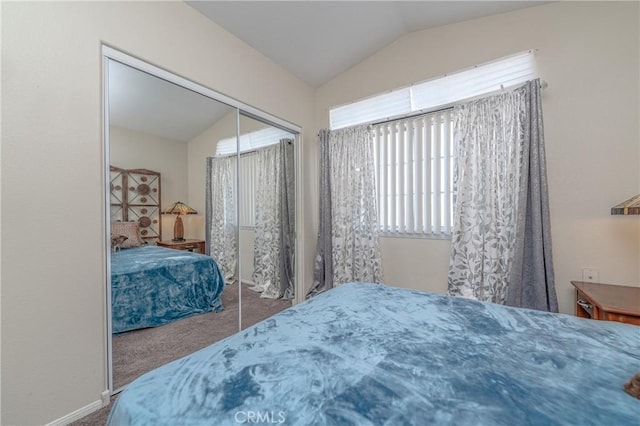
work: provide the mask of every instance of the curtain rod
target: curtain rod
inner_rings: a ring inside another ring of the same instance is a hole
[[[368,126],[370,127],[381,124],[408,119],[430,114],[434,114],[440,112],[454,109],[454,105],[444,107],[433,110],[421,111],[414,113],[406,115],[388,118],[384,120],[377,121],[369,123]]]

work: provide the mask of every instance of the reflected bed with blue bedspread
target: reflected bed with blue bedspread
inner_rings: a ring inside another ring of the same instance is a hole
[[[155,246],[146,245],[138,247],[123,249],[112,254],[111,259],[112,313],[112,329],[115,334],[136,329],[161,325],[196,314],[223,310],[220,297],[225,285],[220,271],[214,260],[210,256]]]
[[[245,423],[317,425],[522,425],[526,424],[625,425],[639,424],[640,401],[623,392],[623,383],[640,369],[640,327],[510,307],[374,284],[356,283],[337,287],[197,352],[145,374],[129,385],[119,397],[110,415],[109,425],[235,425]]]

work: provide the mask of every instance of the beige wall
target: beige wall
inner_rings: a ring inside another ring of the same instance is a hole
[[[178,200],[188,204],[187,181],[187,143],[175,140],[163,138],[111,125],[109,134],[110,142],[110,164],[117,167],[128,169],[144,168],[161,173],[161,209],[165,209]],[[175,217],[168,215],[161,215],[162,227],[162,239],[170,239],[173,235],[173,228]],[[185,238],[192,238],[188,226],[185,226]],[[189,222],[190,216],[184,216],[185,225]]]
[[[556,284],[561,312],[573,313],[574,294],[569,280],[581,279],[581,270],[584,266],[598,268],[601,281],[629,285],[639,285],[640,218],[609,216],[610,207],[640,192],[640,144],[638,95],[639,91],[639,4],[635,2],[559,2],[514,12],[409,34],[318,89],[316,93],[316,127],[328,127],[328,108],[531,48],[539,49],[536,55],[540,75],[550,85],[543,93],[543,98]],[[445,292],[450,243],[444,241],[382,238],[381,243],[385,281],[391,284]]]
[[[2,369],[2,424],[46,424],[100,400],[100,393],[107,388],[105,368],[106,323],[104,229],[105,217],[101,103],[101,41],[301,126],[312,136],[312,89],[181,2],[38,2],[2,2],[2,296],[1,323]]]

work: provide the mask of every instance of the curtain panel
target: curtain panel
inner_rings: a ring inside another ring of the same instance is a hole
[[[232,283],[238,279],[236,275],[238,261],[237,256],[237,233],[236,196],[236,179],[237,159],[234,155],[229,157],[213,157],[207,158],[206,194],[206,223],[207,253],[212,256],[220,268],[226,284]]]
[[[277,144],[257,150],[256,175],[256,202],[254,256],[254,268],[252,278],[254,285],[250,289],[261,293],[261,298],[292,298],[294,294],[293,277],[293,265],[295,220],[293,159],[294,151],[292,140],[284,139]]]
[[[457,191],[454,209],[451,256],[448,278],[448,291],[450,295],[467,297],[497,303],[553,311],[558,310],[554,284],[550,232],[539,80],[534,80],[514,90],[463,104],[455,107],[454,132],[456,155],[454,170],[454,185]]]
[[[362,126],[334,131],[321,131],[319,136],[320,152],[320,223],[317,253],[314,271],[314,283],[308,295],[312,295],[348,282],[361,281],[378,283],[382,281],[382,269],[378,239],[379,227],[377,215],[373,143],[368,129]]]

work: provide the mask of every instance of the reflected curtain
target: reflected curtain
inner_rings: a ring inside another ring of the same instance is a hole
[[[552,311],[557,311],[552,262],[541,108],[539,93],[539,81],[535,80],[514,90],[456,106],[454,114],[454,136],[457,149],[454,170],[454,182],[457,192],[454,210],[451,256],[448,278],[448,294],[492,302]]]
[[[236,281],[237,261],[237,230],[236,199],[235,195],[237,159],[234,155],[229,157],[211,157],[207,159],[206,202],[206,233],[208,254],[213,257],[218,265],[227,284]]]
[[[254,284],[250,289],[261,293],[262,298],[280,298],[280,233],[281,211],[279,204],[281,188],[280,179],[280,147],[276,144],[256,151],[256,169],[255,218],[254,265],[252,277]]]
[[[252,278],[254,285],[250,289],[261,293],[262,298],[290,298],[294,297],[293,274],[295,226],[294,171],[294,153],[293,140],[283,138],[280,143],[256,151],[256,190],[255,219],[254,264]]]
[[[314,271],[314,282],[307,296],[313,295],[347,282],[361,281],[378,283],[382,281],[382,269],[378,238],[379,227],[377,213],[373,153],[373,146],[368,129],[362,126],[334,131],[321,131],[319,136],[320,154],[320,223]]]
[[[280,294],[282,298],[290,299],[295,296],[294,288],[295,245],[295,156],[293,140],[289,139],[282,139],[279,144],[280,154],[280,180],[281,184],[280,201],[279,207],[281,220],[280,229],[280,273],[281,285]]]

